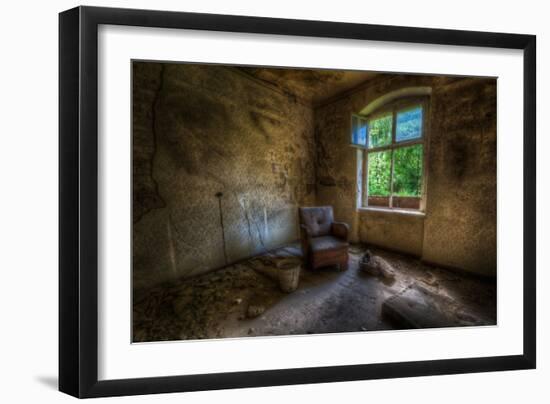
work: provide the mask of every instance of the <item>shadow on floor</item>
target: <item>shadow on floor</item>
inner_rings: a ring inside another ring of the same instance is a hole
[[[58,378],[55,376],[37,376],[35,379],[41,384],[51,389],[58,390]]]

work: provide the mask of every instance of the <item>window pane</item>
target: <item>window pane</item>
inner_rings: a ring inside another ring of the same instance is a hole
[[[356,116],[352,116],[352,143],[358,145],[366,146],[367,130],[367,125],[365,120],[360,118]]]
[[[368,191],[369,201],[371,197],[378,196],[386,197],[390,195],[390,181],[391,159],[391,151],[383,151],[379,152],[368,153]]]
[[[398,148],[394,150],[393,185],[393,195],[400,197],[420,197],[421,195],[423,164],[423,145],[415,145],[413,146]]]
[[[396,120],[396,140],[397,142],[415,139],[422,137],[422,122],[423,110],[421,106],[417,106],[417,107],[399,112],[397,113]]]
[[[392,136],[392,114],[390,114],[373,120],[369,121],[368,126],[368,133],[369,143],[368,147],[371,148],[383,146],[391,144]]]

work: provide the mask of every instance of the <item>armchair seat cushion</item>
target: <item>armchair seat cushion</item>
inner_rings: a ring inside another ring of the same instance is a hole
[[[347,242],[332,236],[322,236],[320,237],[315,237],[311,239],[310,246],[312,252],[316,253],[326,251],[333,250],[348,249],[349,243]]]

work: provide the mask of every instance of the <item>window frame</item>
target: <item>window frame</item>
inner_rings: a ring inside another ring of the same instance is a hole
[[[411,97],[401,98],[384,105],[367,115],[356,114],[352,114],[351,121],[351,146],[357,149],[358,167],[357,175],[361,175],[361,178],[357,178],[358,189],[357,208],[397,212],[420,213],[425,213],[426,209],[426,199],[428,176],[428,166],[429,130],[430,101],[429,97],[424,96],[422,97]],[[393,150],[415,145],[420,144],[423,146],[422,167],[422,180],[420,200],[420,205],[418,209],[393,207],[393,189],[394,159]],[[392,150],[390,172],[390,185],[389,206],[368,206],[368,166],[369,154],[375,152],[387,151]],[[369,139],[367,134],[366,144],[364,145],[353,143],[353,120],[358,119],[367,123],[372,120],[389,114],[392,114],[392,124],[391,143],[387,145],[370,148],[368,148]],[[405,110],[414,108],[416,106],[422,106],[422,132],[420,138],[397,142],[396,139],[396,123],[397,113]]]

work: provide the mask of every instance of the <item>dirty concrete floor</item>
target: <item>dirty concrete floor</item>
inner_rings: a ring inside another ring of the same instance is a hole
[[[410,295],[410,291],[421,290],[436,297],[440,308],[445,311],[446,326],[491,325],[496,324],[496,284],[423,264],[419,260],[378,249],[370,249],[377,255],[385,259],[394,269],[395,279],[391,281],[367,275],[359,270],[359,262],[367,247],[354,244],[350,249],[349,270],[341,272],[334,268],[301,271],[298,290],[288,294],[281,291],[277,281],[276,264],[278,260],[302,255],[297,243],[246,261],[207,274],[162,285],[150,290],[135,291],[133,307],[134,342],[258,336],[311,334],[411,328],[409,323],[396,321],[395,316],[382,315],[383,303],[390,297]],[[256,317],[251,318],[249,307],[255,311]],[[417,306],[425,311],[425,304]]]

